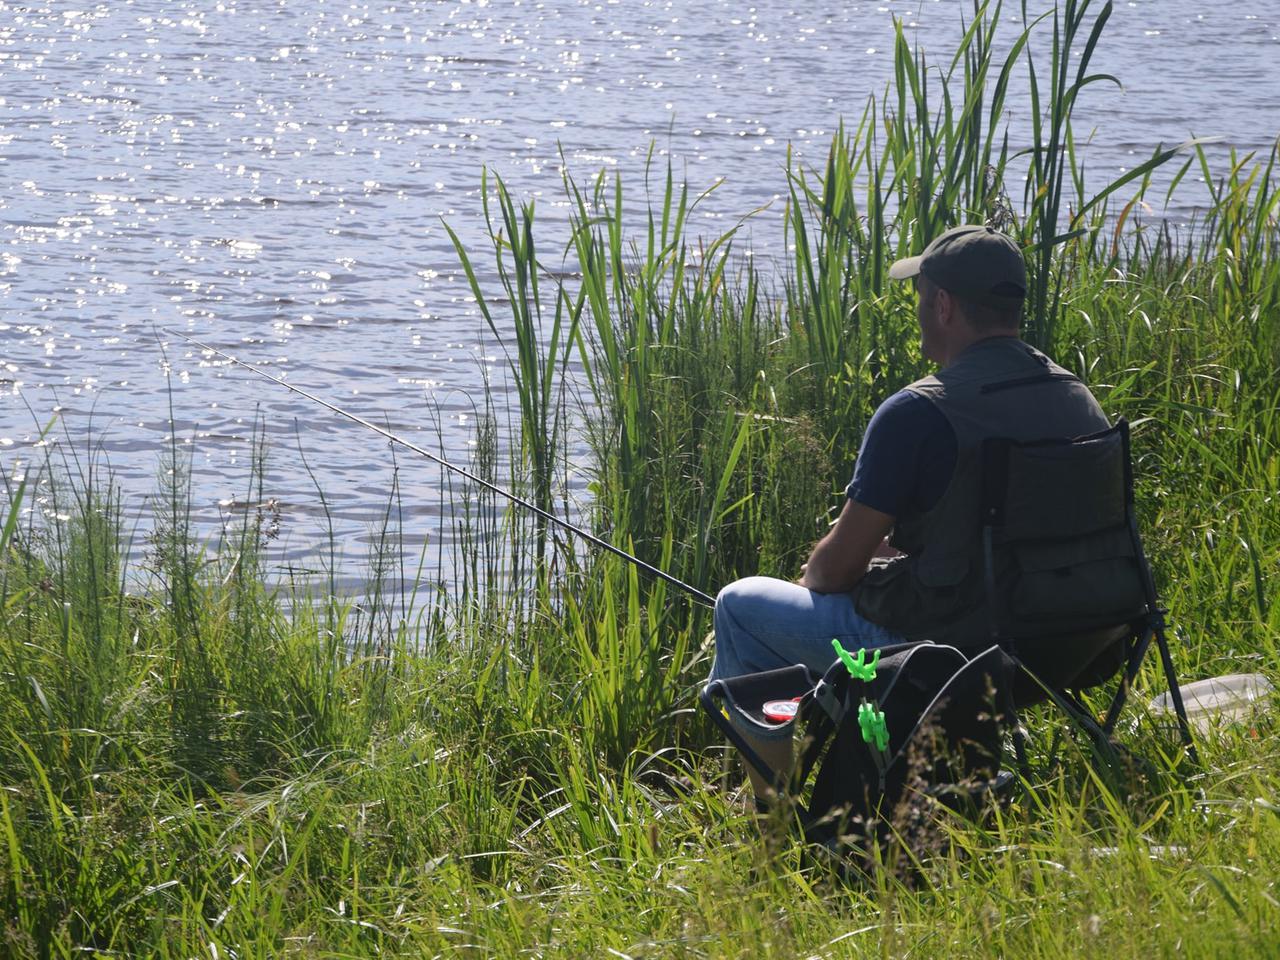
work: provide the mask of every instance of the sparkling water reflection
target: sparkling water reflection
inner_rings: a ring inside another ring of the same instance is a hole
[[[480,169],[489,164],[522,196],[536,198],[553,237],[568,215],[559,195],[561,159],[582,178],[604,167],[640,183],[650,148],[699,187],[725,182],[698,210],[699,230],[719,233],[746,212],[774,204],[751,223],[747,244],[760,257],[779,250],[778,206],[788,146],[803,162],[819,162],[841,115],[852,118],[889,77],[895,15],[926,49],[950,50],[968,4],[959,0],[887,0],[839,5],[529,0],[459,2],[282,0],[130,1],[67,6],[0,2],[0,210],[0,458],[11,475],[55,409],[62,447],[82,446],[87,435],[123,484],[129,515],[141,514],[169,435],[169,403],[180,442],[193,452],[196,519],[206,533],[246,494],[251,426],[259,418],[271,449],[265,492],[281,507],[280,564],[301,563],[321,532],[319,501],[300,459],[302,450],[328,498],[340,543],[355,571],[386,505],[393,465],[384,443],[159,332],[168,327],[219,343],[455,459],[466,459],[486,377],[502,392],[501,355],[469,302],[442,217],[474,248],[481,247]],[[1210,6],[1185,0],[1143,0],[1118,5],[1096,67],[1126,80],[1124,94],[1091,87],[1080,107],[1080,130],[1098,126],[1088,152],[1090,167],[1110,175],[1146,157],[1154,143],[1213,133],[1242,150],[1266,149],[1280,128],[1279,16],[1270,0]],[[410,543],[449,543],[449,497],[434,466],[402,462],[399,475]],[[1198,195],[1189,189],[1171,215],[1185,218]]]

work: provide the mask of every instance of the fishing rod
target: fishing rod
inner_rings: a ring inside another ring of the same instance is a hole
[[[686,592],[703,605],[714,607],[714,598],[653,565],[647,563],[587,531],[519,496],[437,455],[370,421],[339,407],[335,404],[270,374],[256,366],[180,332],[165,330],[168,334],[176,336],[248,370],[383,436],[389,440],[438,464],[505,498],[511,502],[609,552],[648,573]]]

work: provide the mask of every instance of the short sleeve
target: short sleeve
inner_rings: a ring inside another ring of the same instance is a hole
[[[867,425],[855,466],[854,475],[846,490],[849,499],[896,518],[927,512],[940,498],[950,481],[957,458],[957,443],[954,431],[944,415],[929,399],[904,389],[893,395],[879,407]]]

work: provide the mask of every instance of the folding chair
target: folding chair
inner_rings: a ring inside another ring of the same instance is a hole
[[[981,525],[984,582],[990,625],[990,642],[1002,648],[1017,666],[1017,674],[1005,686],[1008,713],[1051,698],[1102,746],[1108,743],[1152,639],[1156,640],[1182,738],[1193,761],[1198,763],[1165,632],[1165,610],[1160,607],[1135,517],[1129,426],[1122,418],[1112,429],[1085,438],[1018,443],[1007,439],[988,439],[982,452]],[[1100,723],[1074,693],[1109,680],[1123,666],[1123,673],[1107,712]],[[1011,726],[1019,765],[1026,774],[1025,744],[1020,724]],[[1071,623],[1068,633],[1057,625]]]
[[[892,804],[904,795],[907,762],[930,749],[927,727],[935,724],[959,762],[952,767],[944,756],[928,778],[933,795],[948,805],[979,804],[1012,786],[1012,776],[998,771],[1002,729],[1011,733],[1020,772],[1028,776],[1025,741],[1017,712],[1042,701],[1055,701],[1104,751],[1153,637],[1157,642],[1184,744],[1198,763],[1165,634],[1164,619],[1135,520],[1128,424],[1123,420],[1106,432],[1078,439],[1023,442],[993,438],[983,447],[978,523],[989,634],[957,648],[922,641],[883,649],[878,676],[855,680],[838,659],[822,677],[802,666],[710,682],[701,693],[701,706],[750,764],[796,798],[814,773],[808,803],[797,809],[806,836],[821,841],[844,831],[853,815],[879,816],[882,798]],[[802,752],[789,784],[780,782],[729,717],[730,709],[747,728],[800,730]],[[1119,673],[1121,681],[1104,718],[1099,723],[1077,695]],[[855,721],[867,705],[881,707],[889,717],[887,742],[877,747]],[[794,719],[782,720],[770,709],[794,700]]]

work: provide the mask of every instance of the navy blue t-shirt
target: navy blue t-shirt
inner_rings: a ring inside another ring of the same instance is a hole
[[[853,477],[846,490],[847,498],[896,518],[924,513],[935,505],[947,487],[955,468],[958,448],[954,430],[944,415],[929,399],[903,389],[888,398],[876,411],[865,430]]]

